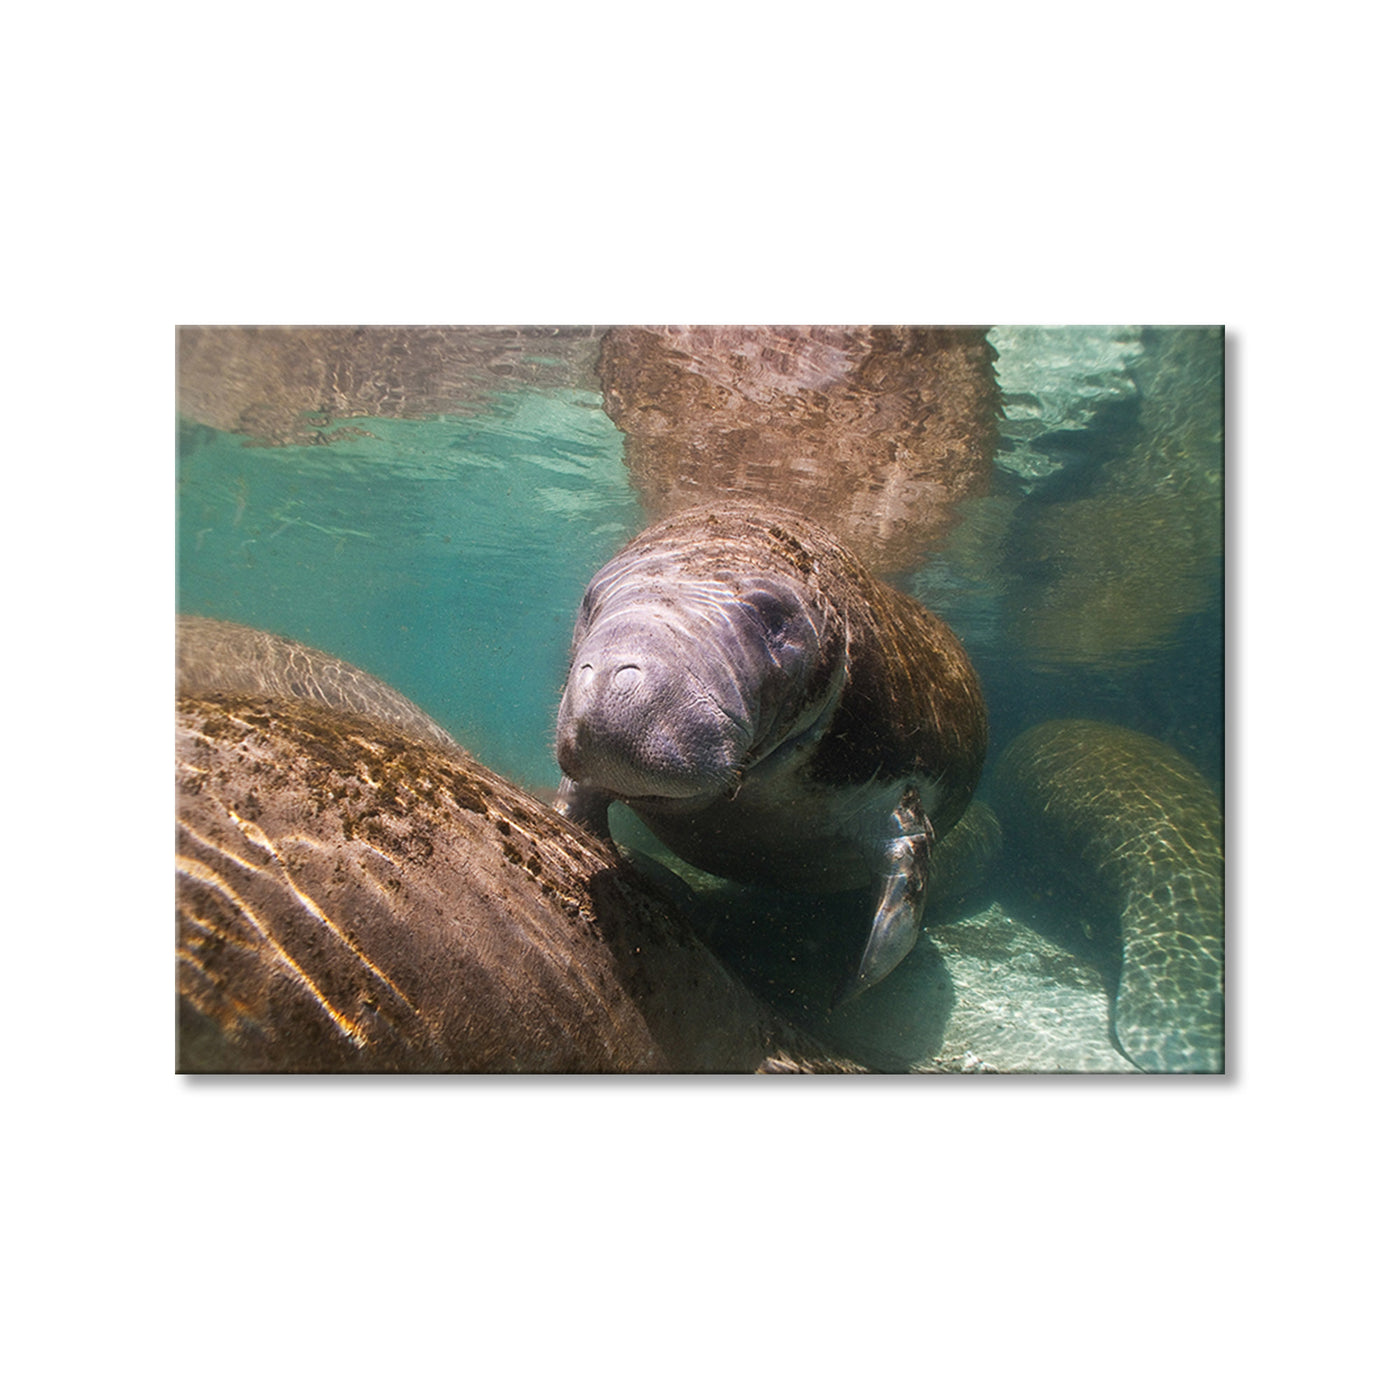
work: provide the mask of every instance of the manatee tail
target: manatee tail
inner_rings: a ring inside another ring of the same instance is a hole
[[[1124,1054],[1139,1068],[1150,1073],[1222,1073],[1224,1066],[1223,940],[1219,918],[1171,916],[1163,896],[1130,901],[1123,918],[1123,966],[1114,1009],[1114,1032]]]

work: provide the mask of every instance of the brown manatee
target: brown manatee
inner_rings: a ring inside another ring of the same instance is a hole
[[[625,455],[630,479],[651,521],[709,502],[795,505],[854,549],[869,567],[885,575],[910,570],[948,533],[961,503],[984,493],[990,481],[1001,413],[992,351],[983,328],[911,326],[718,326],[615,326],[602,339],[597,358],[604,408],[626,435]]]
[[[178,1067],[185,1072],[552,1072],[849,1070],[761,1007],[697,941],[674,904],[611,851],[454,747],[413,733],[410,704],[339,661],[330,673],[351,697],[373,696],[371,714],[335,708],[323,683],[313,699],[276,694],[279,657],[304,665],[308,649],[265,636],[249,685],[262,684],[264,694],[233,695],[226,637],[213,632],[213,660],[194,670],[197,648],[186,630],[184,675],[218,679],[216,692],[177,701]]]
[[[994,775],[993,800],[1009,845],[1038,863],[1052,866],[1072,882],[1108,903],[1122,939],[1122,966],[1114,1008],[1114,1033],[1123,1051],[1139,1068],[1153,1072],[1220,1072],[1223,1068],[1223,837],[1221,807],[1208,783],[1188,761],[1155,739],[1110,724],[1085,720],[1047,722],[1018,735],[999,761]]]
[[[237,623],[188,615],[177,618],[177,691],[182,695],[236,694],[246,696],[276,696],[307,701],[331,710],[374,716],[428,744],[451,751],[459,750],[451,735],[405,697],[378,678],[334,656],[301,643]]]
[[[876,912],[842,1000],[879,981],[909,952],[921,926],[932,844],[954,826],[973,796],[987,745],[986,715],[976,675],[951,629],[918,604],[875,578],[848,549],[814,523],[786,510],[714,506],[687,511],[641,533],[593,578],[582,600],[557,727],[557,756],[564,775],[557,806],[602,833],[609,803],[625,801],[664,844],[695,866],[729,878],[807,890],[874,887]]]

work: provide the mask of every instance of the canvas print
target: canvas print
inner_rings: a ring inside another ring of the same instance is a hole
[[[1226,1069],[1224,881],[1224,335],[1220,326],[181,327],[177,334],[178,458],[176,1069],[183,1073],[1220,1074]]]

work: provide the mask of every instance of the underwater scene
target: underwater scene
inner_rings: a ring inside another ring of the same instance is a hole
[[[1224,1071],[1224,339],[1221,327],[1112,326],[872,327],[370,327],[185,327],[178,330],[177,777],[178,1068],[183,1072],[1219,1073]]]

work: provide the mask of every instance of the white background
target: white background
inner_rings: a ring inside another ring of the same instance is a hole
[[[6,730],[7,1363],[18,1395],[299,1396],[338,1392],[496,1396],[1372,1396],[1393,1380],[1396,816],[1393,48],[1372,6],[1042,4],[965,7],[824,4],[336,6],[32,6],[7,21],[6,484]],[[1229,886],[1232,1070],[1226,1081],[189,1082],[173,1075],[169,757],[174,551],[174,325],[219,322],[624,322],[1224,322],[1229,334]]]

